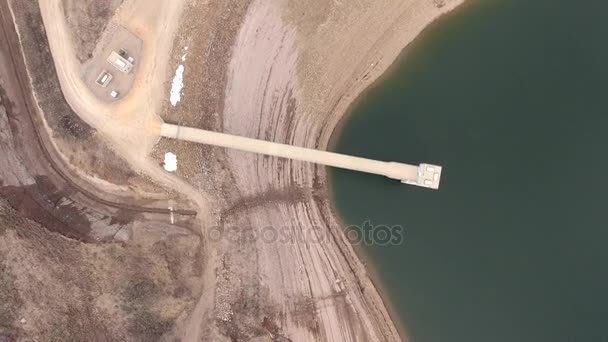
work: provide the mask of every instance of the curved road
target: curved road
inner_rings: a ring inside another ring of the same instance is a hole
[[[32,97],[27,95],[33,93],[28,82],[26,69],[19,45],[19,39],[14,26],[13,20],[6,15],[10,12],[7,1],[0,3],[0,30],[5,41],[7,62],[13,64],[11,69],[15,71],[14,80],[20,91],[30,120],[32,124],[38,145],[53,171],[57,173],[63,180],[86,197],[96,202],[108,207],[138,212],[165,214],[171,214],[172,211],[166,208],[156,208],[136,206],[104,199],[89,191],[73,181],[72,176],[67,173],[60,161],[57,160],[49,150],[48,136],[40,130],[41,124],[38,115],[32,102]],[[175,209],[172,213],[188,216],[194,216],[198,213],[193,210],[189,210]]]
[[[115,151],[124,157],[135,170],[146,174],[159,183],[185,194],[197,204],[201,211],[207,212],[207,201],[203,195],[185,182],[166,172],[148,157],[154,145],[158,141],[162,121],[157,114],[168,57],[183,5],[183,1],[131,1],[124,4],[117,19],[119,23],[136,33],[144,41],[144,50],[134,87],[123,100],[110,104],[101,101],[93,95],[80,77],[81,67],[76,58],[75,51],[61,6],[61,0],[46,0],[39,2],[41,13],[59,81],[66,100],[70,106],[83,120],[96,129],[112,146]]]
[[[146,174],[156,181],[185,195],[193,201],[199,209],[198,219],[202,222],[201,230],[210,224],[211,218],[207,196],[173,175],[167,173],[147,156],[160,137],[160,128],[162,121],[157,114],[163,93],[164,79],[174,36],[178,27],[185,0],[139,0],[125,1],[115,16],[118,23],[142,38],[144,49],[133,87],[125,98],[112,105],[100,102],[88,89],[80,77],[80,68],[61,6],[61,0],[45,0],[39,2],[41,12],[49,44],[62,90],[66,100],[75,112],[86,122],[97,129],[111,144],[116,152],[124,157],[135,170]],[[209,253],[206,257],[203,280],[204,287],[202,294],[193,311],[180,330],[184,340],[201,340],[204,322],[214,307],[215,276],[214,269],[207,266],[215,264],[214,253]]]

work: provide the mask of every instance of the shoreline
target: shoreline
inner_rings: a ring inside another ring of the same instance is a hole
[[[371,4],[354,4],[346,6],[323,2],[311,12],[311,4],[289,3],[273,4],[258,0],[251,4],[240,27],[230,60],[222,119],[224,132],[299,146],[325,149],[363,93],[382,79],[411,43],[435,20],[460,5],[464,0],[447,0],[443,6],[424,0],[385,0]],[[217,287],[232,289],[238,278],[242,287],[265,289],[249,299],[279,303],[282,333],[293,340],[312,341],[326,340],[349,341],[367,340],[408,341],[407,329],[390,306],[387,294],[373,268],[363,264],[368,258],[355,248],[345,236],[343,222],[333,206],[325,168],[312,164],[226,150],[228,164],[240,196],[255,204],[246,211],[233,213],[227,222],[249,226],[261,232],[264,227],[278,227],[310,236],[329,233],[332,238],[326,241],[288,245],[279,242],[250,244],[236,255],[234,246],[228,244],[219,248],[221,262],[227,273]],[[309,323],[303,325],[299,319],[303,299],[311,309]],[[236,299],[231,295],[222,299],[222,307],[228,309],[235,306]],[[250,313],[244,312],[234,317],[236,321],[246,320]],[[241,329],[240,324],[231,320],[232,329]],[[274,198],[279,201],[277,206],[266,200]],[[231,272],[238,267],[242,273]],[[278,299],[265,298],[270,294]],[[298,195],[294,198],[294,185]]]
[[[338,115],[337,123],[333,127],[325,146],[327,151],[335,151],[336,144],[346,123],[351,117],[355,108],[360,104],[372,89],[392,75],[393,69],[399,68],[401,64],[406,61],[408,52],[413,48],[412,44],[416,44],[418,40],[422,40],[429,29],[447,16],[457,14],[456,11],[462,11],[466,10],[467,6],[471,5],[477,0],[457,0],[458,2],[448,11],[441,14],[424,27],[424,29],[408,43],[404,46],[392,63],[388,63],[388,65],[383,71],[379,71],[380,75],[370,81],[367,86],[363,86],[361,91],[354,95],[354,99],[347,105],[342,115]]]
[[[355,109],[365,100],[369,93],[387,78],[391,78],[393,72],[400,67],[407,59],[407,55],[410,50],[417,41],[423,39],[427,31],[447,16],[455,14],[459,10],[466,10],[466,5],[471,4],[472,0],[462,0],[462,2],[453,8],[437,17],[431,22],[411,41],[405,46],[399,54],[378,77],[370,81],[368,85],[361,90],[348,105],[344,113],[340,116],[332,130],[326,145],[326,150],[336,152],[337,144]],[[396,308],[391,299],[392,294],[388,289],[376,265],[377,261],[371,256],[365,245],[352,246],[356,256],[363,265],[369,276],[370,281],[378,293],[387,311],[401,338],[407,341],[410,337],[408,326],[402,314]],[[328,197],[328,206],[338,225],[342,230],[349,225],[345,220],[342,214],[337,208],[336,194],[333,185],[333,176],[327,170],[325,166],[324,171],[320,172],[326,181]]]
[[[342,110],[337,110],[338,104],[334,112],[329,115],[331,122],[327,123],[330,128],[324,129],[322,139],[319,140],[318,148],[324,148],[329,151],[334,151],[336,142],[344,127],[347,121],[351,116],[354,109],[372,89],[386,78],[390,76],[392,69],[396,68],[407,58],[407,54],[411,48],[411,44],[414,44],[417,40],[422,39],[427,30],[439,20],[448,15],[454,14],[456,10],[465,10],[467,5],[472,3],[475,0],[453,0],[449,7],[423,27],[423,29],[398,50],[395,58],[387,63],[383,62],[376,65],[372,69],[374,76],[371,76],[367,83],[361,84],[356,83],[347,92],[347,96],[353,99],[349,102],[341,105]],[[396,49],[393,47],[388,51]]]

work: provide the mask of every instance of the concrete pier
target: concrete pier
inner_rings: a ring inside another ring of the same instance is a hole
[[[163,123],[161,127],[161,136],[181,140],[235,149],[243,151],[309,162],[335,167],[380,175],[399,180],[403,183],[435,189],[439,187],[441,167],[429,164],[421,164],[417,166],[396,162],[387,162],[351,156],[337,153],[306,148],[248,138],[222,133]]]

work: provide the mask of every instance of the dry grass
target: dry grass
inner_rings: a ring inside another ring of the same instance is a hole
[[[0,341],[3,337],[24,340],[67,341],[105,341],[136,340],[153,341],[171,333],[175,321],[184,310],[190,310],[196,295],[200,295],[200,281],[194,271],[197,251],[200,247],[199,243],[186,242],[198,239],[193,236],[170,236],[163,240],[165,252],[157,253],[158,241],[135,241],[124,245],[114,244],[93,245],[70,240],[48,231],[37,224],[22,218],[0,199],[0,278]],[[178,270],[169,265],[168,261],[182,265]],[[172,255],[168,259],[161,254]],[[27,323],[20,322],[23,317]]]
[[[15,324],[19,321],[18,314],[22,304],[22,301],[16,288],[14,276],[8,272],[7,268],[4,264],[0,262],[0,339],[1,341],[3,336],[8,337],[14,336],[18,334],[18,328]],[[5,258],[0,253],[0,260]],[[2,227],[0,222],[0,228]]]
[[[172,328],[174,322],[162,318],[159,314],[151,309],[161,294],[160,288],[153,280],[142,275],[141,277],[128,283],[122,293],[123,310],[129,314],[127,330],[133,335],[146,340],[154,340],[158,339]]]
[[[68,24],[72,30],[72,34],[73,40],[77,48],[77,57],[82,63],[92,57],[92,53],[101,35],[115,11],[117,7],[121,4],[123,0],[64,0],[64,10]]]

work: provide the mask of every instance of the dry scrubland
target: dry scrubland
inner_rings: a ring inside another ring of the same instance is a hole
[[[97,42],[106,27],[109,20],[124,0],[64,0],[64,10],[68,24],[72,30],[75,42],[78,47],[77,53],[77,57],[82,63],[91,58]]]
[[[91,127],[78,118],[63,100],[50,55],[36,2],[11,2],[24,42],[25,62],[32,75],[32,86],[54,142],[45,146],[49,149],[59,148],[61,152],[50,155],[59,159],[49,162],[36,138],[35,130],[46,131],[46,126],[34,127],[41,118],[40,113],[27,105],[29,94],[23,94],[17,74],[22,73],[17,54],[9,55],[8,40],[16,45],[14,37],[1,41],[0,62],[0,194],[9,200],[0,199],[0,341],[142,341],[157,340],[173,331],[177,320],[189,311],[200,295],[202,287],[201,273],[203,261],[200,236],[186,229],[168,225],[168,215],[135,214],[128,210],[116,211],[85,196],[62,180],[57,171],[50,166],[67,164],[66,169],[78,169],[79,173],[68,172],[81,185],[97,176],[108,184],[126,185],[148,205],[154,204],[137,185],[161,195],[167,192],[130,169],[126,163],[112,152]],[[85,187],[112,197],[111,190],[93,182]],[[84,167],[74,151],[95,159],[96,163]],[[4,2],[1,11],[4,20],[9,12]],[[30,121],[29,112],[34,112],[39,120]]]
[[[160,239],[160,234],[141,228],[135,243],[92,245],[69,240],[58,234],[49,232],[38,224],[22,217],[8,206],[6,202],[0,200],[0,313],[0,336],[22,340],[46,341],[155,340],[172,329],[175,321],[191,302],[199,287],[197,276],[200,269],[200,251],[197,240],[186,234],[175,234],[169,237]]]

